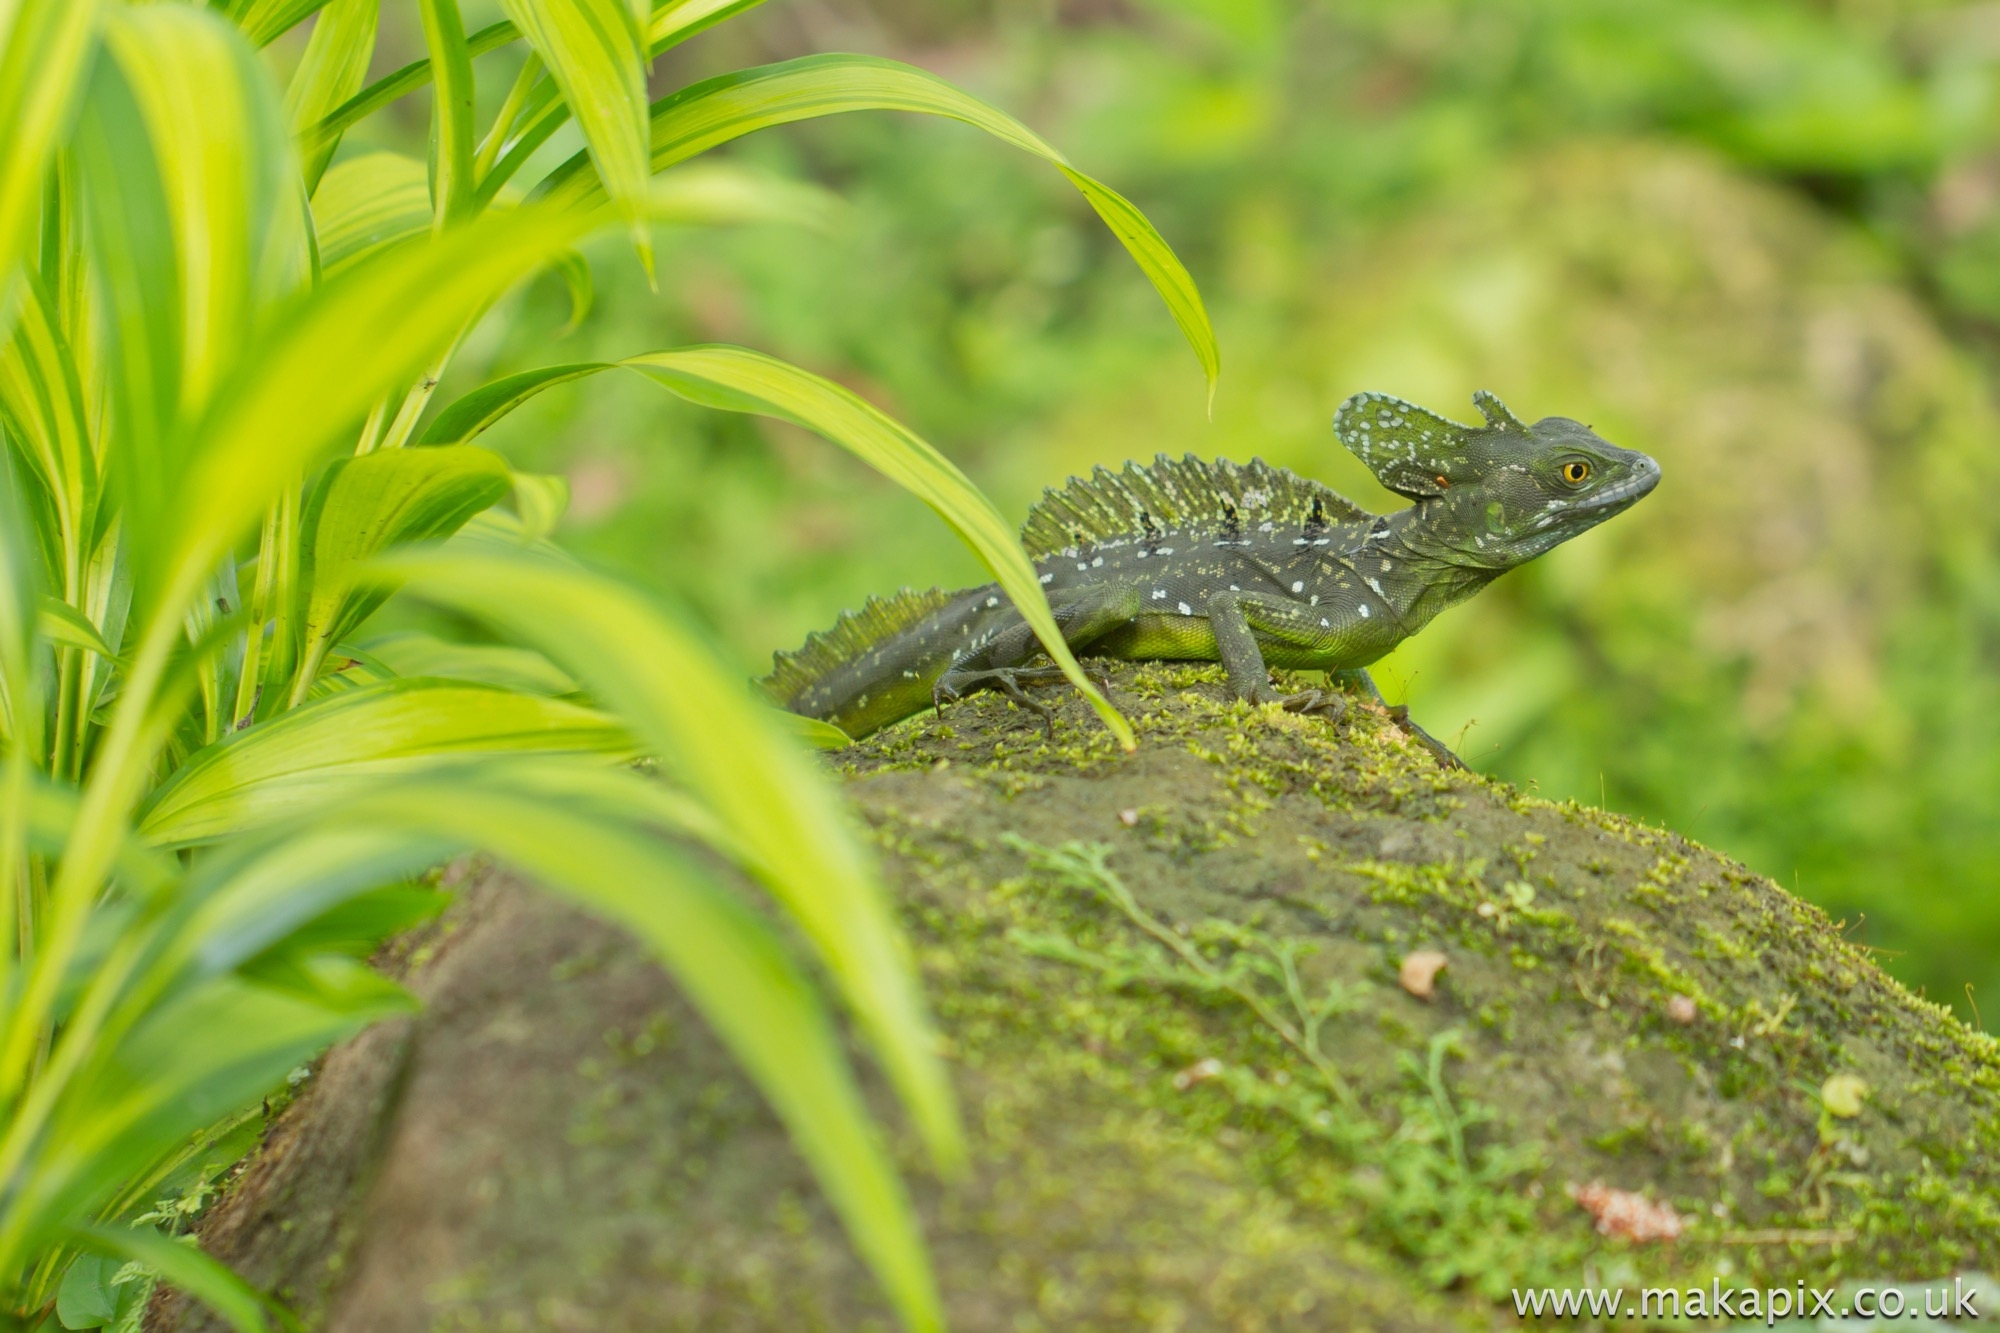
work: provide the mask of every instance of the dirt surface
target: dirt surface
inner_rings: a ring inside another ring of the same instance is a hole
[[[2000,1262],[2000,1062],[1992,1042],[1893,984],[1818,911],[1725,859],[1659,829],[1438,768],[1380,713],[1356,703],[1340,723],[1230,703],[1213,668],[1119,667],[1114,687],[1142,742],[1121,755],[1079,702],[1059,696],[1052,738],[1004,701],[980,698],[833,756],[879,849],[944,1032],[974,1152],[972,1177],[948,1188],[930,1176],[888,1097],[873,1092],[913,1184],[955,1329],[1470,1329],[1515,1327],[1509,1288],[1563,1283],[1824,1285],[1851,1275],[1930,1277]],[[889,1329],[885,1308],[776,1122],[657,968],[615,931],[489,872],[473,876],[445,920],[405,945],[402,966],[427,1008],[332,1052],[203,1230],[205,1245],[330,1330]],[[1609,1193],[1676,1240],[1604,1237],[1583,1204]],[[209,1326],[163,1302],[149,1328]],[[1422,967],[1404,963],[1427,950],[1446,960],[1423,996]]]

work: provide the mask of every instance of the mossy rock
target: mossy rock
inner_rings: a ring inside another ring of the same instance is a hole
[[[1384,714],[1356,700],[1340,722],[1232,703],[1212,667],[1118,668],[1114,694],[1139,730],[1139,751],[1122,755],[1079,702],[1052,692],[1054,734],[998,698],[979,698],[838,754],[907,923],[963,1101],[974,1166],[964,1182],[941,1184],[897,1131],[955,1329],[1451,1329],[1516,1327],[1509,1289],[1567,1283],[1825,1285],[1853,1276],[1934,1277],[2000,1260],[2000,1063],[1993,1043],[1892,982],[1815,907],[1668,831],[1438,767]],[[780,1127],[661,973],[618,932],[484,874],[406,960],[426,1010],[333,1051],[203,1230],[208,1247],[330,1329],[890,1329],[892,1320]],[[1574,1190],[1592,1183],[1642,1196],[1682,1228],[1673,1241],[1599,1235]],[[1400,967],[1417,950],[1446,956],[1427,998],[1405,989]],[[1820,1092],[1842,1073],[1867,1085],[1857,1115],[1833,1115]],[[163,1306],[155,1328],[200,1323]],[[902,1124],[879,1086],[870,1091],[888,1124]]]

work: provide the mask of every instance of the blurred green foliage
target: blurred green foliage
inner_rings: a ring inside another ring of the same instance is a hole
[[[1544,792],[1639,813],[1724,848],[1846,918],[1892,971],[1967,1012],[1963,984],[2000,995],[2000,422],[1994,404],[2000,285],[2000,10],[1989,4],[1824,0],[1079,0],[1012,3],[825,0],[776,6],[674,53],[674,78],[818,47],[910,57],[1013,109],[1147,208],[1205,286],[1223,342],[1224,376],[1212,423],[1151,293],[1064,186],[958,127],[864,118],[762,136],[739,153],[836,189],[850,206],[823,235],[772,228],[662,235],[660,296],[609,246],[599,254],[599,310],[558,348],[566,296],[552,280],[465,362],[475,375],[701,337],[750,341],[844,379],[953,453],[1012,514],[1070,472],[1163,450],[1264,457],[1316,474],[1380,509],[1392,504],[1336,446],[1326,422],[1340,397],[1370,387],[1464,416],[1472,389],[1491,386],[1526,415],[1569,414],[1661,459],[1668,478],[1655,499],[1447,616],[1378,671],[1383,686],[1481,767]],[[572,543],[683,592],[753,664],[874,591],[980,578],[967,553],[886,484],[778,429],[663,406],[638,386],[585,397],[558,390],[493,435],[516,460],[569,476]]]

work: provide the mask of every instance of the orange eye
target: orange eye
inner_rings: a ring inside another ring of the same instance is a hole
[[[1573,485],[1582,483],[1589,477],[1591,470],[1589,463],[1579,460],[1574,460],[1562,465],[1561,474],[1564,480]]]

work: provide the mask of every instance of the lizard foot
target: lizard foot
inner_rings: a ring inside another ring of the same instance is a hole
[[[1260,702],[1276,702],[1284,711],[1301,714],[1321,713],[1330,721],[1337,722],[1347,711],[1346,700],[1336,691],[1309,688],[1290,695],[1269,697]]]
[[[1407,705],[1396,705],[1388,707],[1388,713],[1391,720],[1430,752],[1440,767],[1446,770],[1469,771],[1467,767],[1451,749],[1435,738],[1411,719]]]
[[[933,704],[941,711],[944,703],[956,701],[982,688],[998,689],[1018,705],[1036,714],[1047,736],[1053,737],[1053,709],[1027,695],[1023,686],[1060,683],[1066,679],[1062,670],[1054,666],[1023,668],[998,668],[949,674],[940,678],[933,688]],[[1101,668],[1084,667],[1086,673],[1102,689],[1109,690],[1110,676]]]

